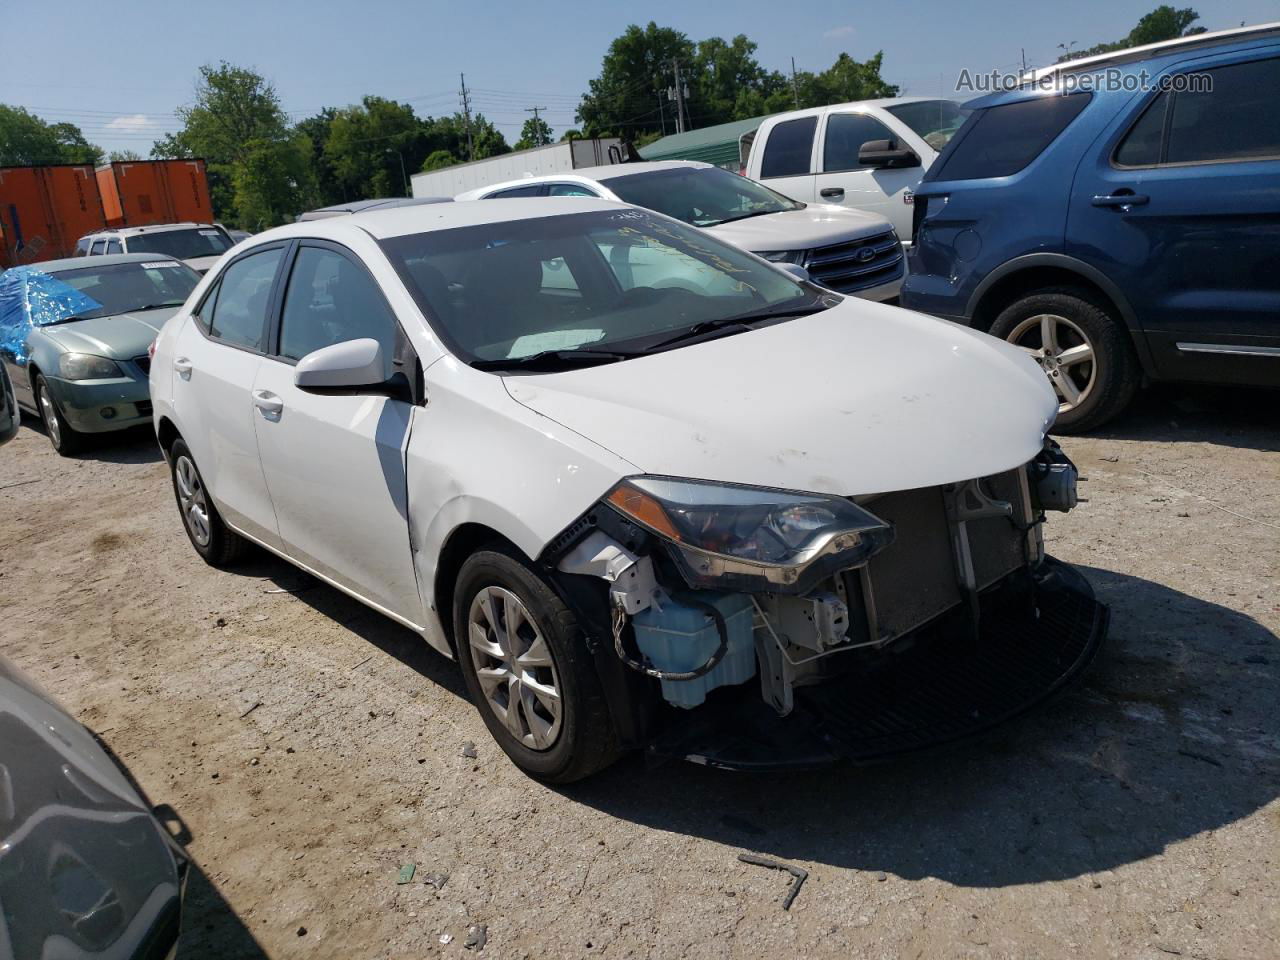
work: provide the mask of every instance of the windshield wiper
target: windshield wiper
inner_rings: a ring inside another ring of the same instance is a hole
[[[481,370],[530,370],[546,372],[578,366],[616,362],[640,355],[636,352],[579,348],[540,351],[526,356],[487,360],[476,360],[469,363],[473,368]]]
[[[763,320],[781,320],[814,314],[825,310],[829,307],[820,300],[806,303],[797,307],[774,306],[734,316],[698,322],[676,335],[649,345],[646,352],[654,351],[748,331],[752,329],[751,324]]]
[[[169,301],[165,302],[146,304],[138,307],[132,308],[128,311],[123,312],[142,312],[156,309],[180,306],[186,301]]]
[[[36,325],[40,327],[44,327],[63,324],[80,321],[94,318],[76,315],[66,317],[53,320],[50,320]]]
[[[741,215],[712,222],[706,225],[710,226],[721,225],[729,223],[736,222],[750,218],[782,212],[786,212],[786,208],[777,210],[760,210],[747,213]]]

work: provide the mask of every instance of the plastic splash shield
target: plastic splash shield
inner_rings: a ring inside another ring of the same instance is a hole
[[[25,364],[27,357],[27,336],[32,328],[60,322],[84,313],[100,309],[101,304],[68,284],[34,267],[18,266],[0,273],[0,352],[20,364]]]

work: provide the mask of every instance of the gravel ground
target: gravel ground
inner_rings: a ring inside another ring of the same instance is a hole
[[[1110,430],[1063,444],[1088,477],[1089,503],[1049,524],[1050,551],[1081,567],[1113,611],[1110,646],[1084,687],[993,738],[924,760],[790,777],[736,776],[677,763],[650,769],[635,756],[588,783],[553,790],[520,776],[490,740],[453,667],[399,627],[279,561],[262,556],[232,574],[206,568],[184,539],[162,460],[145,432],[68,460],[57,457],[31,422],[0,456],[0,645],[111,745],[154,799],[171,803],[189,823],[198,870],[191,881],[181,954],[184,958],[462,956],[471,926],[486,927],[485,956],[695,956],[1273,958],[1280,956],[1280,443],[1274,393],[1151,391]],[[747,851],[798,864],[811,874],[789,913],[779,907],[790,877],[737,861]],[[417,865],[412,883],[395,882],[403,864]]]

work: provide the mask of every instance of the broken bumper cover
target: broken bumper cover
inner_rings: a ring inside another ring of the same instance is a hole
[[[1108,613],[1082,575],[1067,565],[1048,557],[1033,574],[1012,578],[981,596],[980,627],[974,638],[961,611],[950,615],[898,642],[873,661],[855,664],[846,676],[796,690],[794,713],[782,719],[762,701],[755,683],[721,690],[701,708],[674,721],[650,746],[650,753],[727,769],[756,770],[810,768],[844,760],[864,765],[943,745],[982,733],[1032,710],[1079,679],[1095,658],[1107,633]]]

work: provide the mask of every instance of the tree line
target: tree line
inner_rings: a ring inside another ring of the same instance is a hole
[[[175,110],[181,127],[153,143],[151,158],[205,158],[215,217],[255,231],[290,220],[300,210],[363,198],[408,195],[411,174],[508,152],[514,148],[483,115],[418,116],[411,105],[371,94],[352,106],[326,109],[292,123],[271,83],[254,70],[224,62],[199,68],[193,104]],[[695,41],[682,32],[650,22],[645,26],[631,25],[611,43],[575,112],[579,128],[560,132],[560,138],[617,136],[641,146],[677,129],[675,87],[677,69],[688,128],[698,128],[797,108],[898,95],[898,87],[882,78],[883,53],[859,61],[842,52],[826,70],[782,72],[763,68],[755,58],[756,44],[744,35]],[[49,124],[24,109],[0,104],[0,167],[54,163],[99,163],[106,159],[141,159],[132,153],[105,155],[72,123]],[[1200,32],[1197,12],[1165,5],[1144,16],[1125,39],[1081,50],[1059,43],[1071,58]],[[556,133],[541,116],[526,120],[514,150],[552,143]]]

